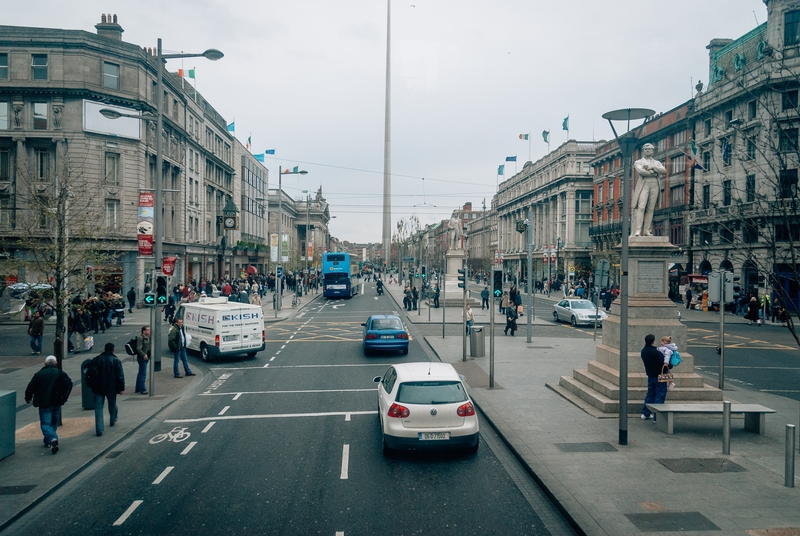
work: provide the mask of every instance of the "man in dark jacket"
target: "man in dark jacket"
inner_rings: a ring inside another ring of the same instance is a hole
[[[35,311],[29,325],[28,333],[30,337],[30,345],[33,355],[40,354],[42,349],[42,344],[44,329],[44,321],[39,311]]]
[[[183,362],[184,371],[186,376],[195,376],[189,368],[186,350],[187,344],[187,338],[182,318],[176,319],[172,328],[168,335],[168,346],[174,355],[174,363],[173,370],[175,379],[184,377],[180,375],[179,362]]]
[[[108,399],[108,409],[110,420],[110,426],[114,427],[118,416],[118,409],[116,403],[116,396],[124,393],[125,384],[123,368],[121,362],[114,354],[114,343],[105,343],[104,352],[92,359],[92,366],[97,375],[89,385],[94,394],[96,431],[96,436],[102,436],[104,429],[103,413],[104,399]]]
[[[647,392],[643,406],[641,419],[645,420],[649,419],[651,415],[650,410],[645,406],[649,403],[654,404],[661,404],[665,402],[667,391],[667,383],[658,381],[658,377],[661,373],[664,365],[664,355],[654,345],[655,337],[652,333],[645,336],[645,345],[641,352],[641,358],[643,362],[647,377]],[[653,414],[653,421],[657,417]],[[670,364],[667,368],[672,368]]]
[[[57,357],[50,355],[45,360],[45,366],[34,375],[27,387],[25,393],[25,400],[27,404],[33,402],[33,406],[39,409],[40,425],[44,438],[44,446],[51,449],[51,453],[55,454],[59,451],[57,429],[59,418],[59,409],[66,401],[72,389],[72,382],[68,375],[57,368]]]
[[[141,335],[136,338],[136,350],[138,369],[135,386],[135,393],[147,394],[145,383],[148,363],[151,351],[150,326],[145,326],[141,328]]]
[[[136,293],[134,287],[131,287],[127,294],[127,298],[129,303],[129,313],[132,313],[132,310],[136,303]]]
[[[489,286],[485,286],[481,293],[481,299],[482,301],[481,310],[484,310],[484,306],[488,311],[489,307],[489,299],[490,293],[488,287]]]

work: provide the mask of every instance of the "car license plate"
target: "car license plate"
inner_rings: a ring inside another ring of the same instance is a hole
[[[379,338],[384,339],[393,339],[396,337],[392,335],[383,335]]]
[[[238,340],[238,336],[234,335],[229,335],[231,336],[223,336],[223,342],[237,341]]]
[[[449,440],[450,436],[450,432],[421,432],[417,435],[419,435],[419,440],[425,441],[436,440]]]

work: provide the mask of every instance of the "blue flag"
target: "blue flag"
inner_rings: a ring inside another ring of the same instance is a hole
[[[275,149],[267,149],[266,151],[265,149],[265,154],[270,155],[275,155]]]
[[[504,175],[504,165],[500,165],[498,168],[497,176],[498,175]]]
[[[569,115],[563,120],[562,125],[562,130],[569,130]]]
[[[516,162],[516,156],[509,156],[504,160],[507,162]]]
[[[550,132],[546,130],[542,130],[542,135],[544,142],[549,143],[549,136]]]
[[[263,153],[261,154],[255,154],[253,155],[258,162],[264,163],[264,155]]]
[[[227,128],[228,132],[234,132],[235,130],[235,122],[233,122],[229,124],[228,123]]]

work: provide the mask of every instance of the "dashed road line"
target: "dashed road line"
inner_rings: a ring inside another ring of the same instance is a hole
[[[205,433],[208,432],[215,423],[215,421],[211,421],[201,432],[201,433]]]
[[[306,413],[282,414],[267,414],[245,415],[235,415],[219,417],[206,417],[183,419],[170,419],[163,421],[166,423],[179,423],[206,422],[211,419],[220,420],[237,420],[260,419],[283,418],[323,417],[334,416],[344,416],[348,414],[355,415],[378,415],[378,410],[369,410],[365,411],[346,411],[328,412]]]
[[[264,394],[301,394],[324,393],[339,393],[362,392],[375,392],[377,388],[355,388],[351,389],[328,389],[306,390],[278,390],[262,391],[240,392],[239,395]],[[233,393],[209,393],[208,395],[202,394],[198,396],[229,396]],[[224,411],[228,408],[231,406],[226,406]]]
[[[340,477],[343,481],[344,479],[348,479],[349,453],[349,444],[344,444],[343,446],[342,463]]]
[[[152,482],[153,485],[157,485],[161,483],[166,477],[174,468],[174,466],[170,466],[165,468],[163,472]]]
[[[143,502],[143,500],[135,500],[129,507],[113,524],[113,526],[121,526],[127,519]]]
[[[231,406],[226,406],[217,414],[220,415],[220,416],[225,414],[230,407]]]
[[[243,394],[241,393],[237,393],[233,398],[232,400],[234,401],[239,399],[239,397]]]
[[[190,442],[187,446],[180,454],[181,456],[188,454],[197,443],[196,441],[192,441],[194,442]]]

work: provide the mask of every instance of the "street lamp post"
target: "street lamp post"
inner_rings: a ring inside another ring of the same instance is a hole
[[[631,178],[631,159],[637,142],[636,133],[630,130],[630,121],[650,117],[655,114],[654,110],[630,108],[606,112],[602,117],[608,120],[622,154],[623,164],[622,192],[623,200],[623,207],[621,227],[621,261],[620,294],[620,390],[619,413],[619,445],[628,445],[627,411],[628,399],[628,293],[628,267],[629,215],[630,205],[629,182]],[[628,131],[621,138],[617,133],[613,123],[614,120],[627,120]]]
[[[155,186],[153,224],[153,234],[154,242],[153,251],[155,269],[151,283],[155,286],[156,274],[162,270],[163,254],[162,204],[163,186],[163,149],[162,145],[163,131],[163,91],[164,61],[171,59],[202,57],[214,61],[221,59],[224,55],[221,51],[214,49],[208,49],[204,52],[199,54],[186,53],[172,54],[162,54],[162,41],[160,37],[157,42],[157,62],[156,115],[148,114],[135,115],[131,114],[124,114],[112,109],[103,109],[99,112],[105,117],[111,119],[116,119],[120,117],[131,117],[146,121],[156,120],[156,161],[154,182]],[[151,310],[150,322],[151,334],[151,358],[149,362],[149,397],[154,396],[154,384],[153,371],[160,371],[160,334],[158,318],[154,306]]]
[[[278,254],[276,272],[276,283],[274,312],[277,319],[277,312],[281,310],[282,300],[282,283],[284,275],[281,273],[281,277],[277,277],[279,269],[282,273],[283,252],[282,245],[283,245],[282,234],[282,176],[285,174],[289,175],[298,174],[304,175],[308,173],[306,170],[300,170],[296,167],[291,171],[282,171],[280,166],[278,166],[279,177],[278,200]]]

